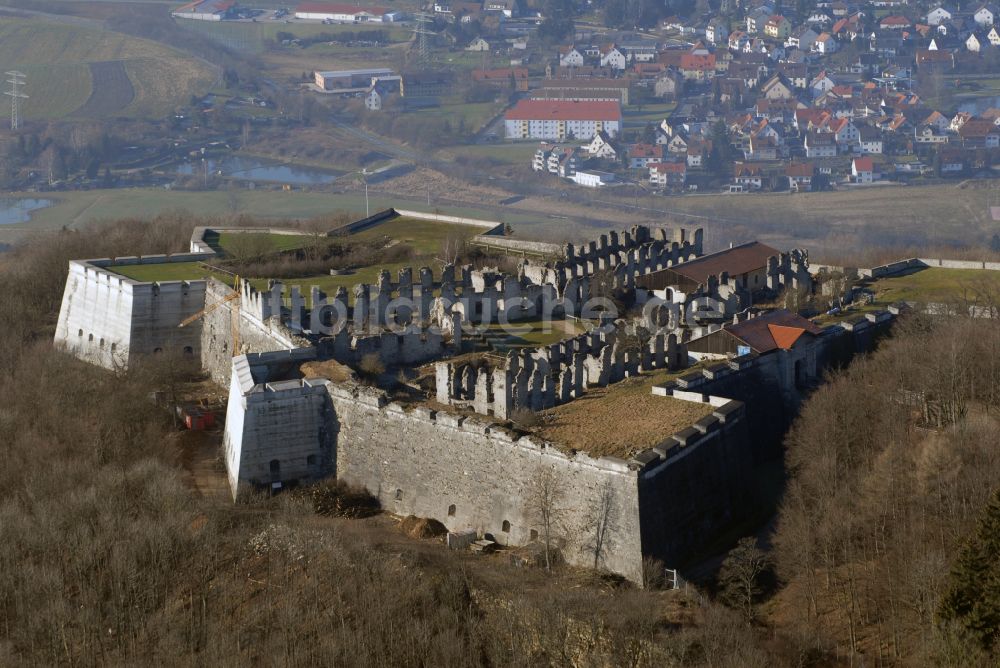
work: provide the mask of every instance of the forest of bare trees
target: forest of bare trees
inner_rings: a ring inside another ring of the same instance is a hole
[[[854,660],[862,653],[879,666],[904,661],[919,665],[978,665],[986,662],[987,645],[974,642],[959,617],[942,618],[941,601],[953,583],[950,573],[960,548],[968,538],[1000,480],[1000,413],[1000,330],[991,321],[929,319],[915,315],[898,326],[894,336],[873,355],[834,377],[807,404],[787,438],[787,464],[790,476],[775,537],[775,558],[786,588],[778,595],[775,618],[833,641],[840,655]]]

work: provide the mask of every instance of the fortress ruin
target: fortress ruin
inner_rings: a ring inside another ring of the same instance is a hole
[[[863,327],[817,327],[787,310],[757,313],[754,296],[812,289],[807,254],[799,249],[784,253],[756,243],[705,254],[702,231],[635,226],[578,246],[523,241],[503,236],[503,224],[389,209],[336,232],[348,236],[399,219],[466,226],[469,246],[482,249],[479,265],[405,266],[377,272],[375,281],[325,290],[243,280],[231,286],[217,277],[145,281],[123,275],[136,267],[192,266],[194,273],[213,271],[223,252],[207,241],[209,234],[281,234],[272,229],[195,230],[189,254],[71,261],[55,339],[56,346],[103,368],[126,368],[141,356],[168,353],[196,358],[213,380],[229,389],[224,435],[225,463],[234,501],[254,489],[273,491],[330,477],[368,490],[389,513],[434,518],[456,533],[472,531],[502,545],[523,546],[541,539],[532,488],[544,475],[556,481],[560,495],[559,551],[572,564],[605,568],[640,583],[646,556],[676,565],[737,518],[748,502],[748,471],[764,453],[764,435],[775,429],[773,413],[788,410],[840,350],[864,346]],[[497,331],[527,321],[546,338],[499,345]],[[614,425],[616,434],[581,426],[583,412],[596,425]]]

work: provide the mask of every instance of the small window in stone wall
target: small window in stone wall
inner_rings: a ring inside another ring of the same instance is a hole
[[[535,542],[538,538],[538,531],[533,529],[530,532],[530,540]]]
[[[155,354],[159,354],[163,352],[163,349],[160,347],[156,347],[158,348],[154,348],[153,353]]]
[[[454,517],[456,513],[456,505],[453,504],[448,507],[448,516],[450,517]]]
[[[269,462],[269,467],[270,473],[275,474],[280,473],[280,461],[276,459]]]
[[[117,347],[117,345],[116,343],[112,343],[111,346],[111,350],[112,352],[116,351]]]
[[[504,520],[502,524],[502,531],[505,533],[509,533],[511,528],[511,525],[509,521],[505,520]]]
[[[94,336],[92,333],[88,335],[88,340],[89,342],[93,342],[94,338]]]
[[[82,329],[79,329],[78,332],[78,336],[81,337],[83,336],[84,332]]]
[[[184,354],[189,356],[193,354],[193,347],[191,346],[185,346],[183,349]]]
[[[307,457],[307,465],[311,466],[316,464],[316,456],[314,455],[310,455],[308,456]]]
[[[104,347],[105,343],[104,337],[99,340],[99,345],[102,349]]]
[[[396,489],[395,494],[395,500],[398,501],[402,500],[403,493],[401,489]]]

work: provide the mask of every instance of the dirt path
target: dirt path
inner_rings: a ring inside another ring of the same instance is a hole
[[[73,115],[94,118],[103,118],[124,110],[135,99],[135,91],[122,60],[89,63],[92,77],[92,91],[87,101]]]
[[[178,443],[181,454],[181,460],[185,474],[185,481],[203,497],[218,501],[231,502],[228,484],[222,457],[222,427],[208,431],[185,431],[180,434]]]

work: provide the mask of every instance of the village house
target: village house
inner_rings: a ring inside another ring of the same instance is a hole
[[[764,34],[770,38],[784,41],[788,38],[792,27],[790,21],[782,15],[776,14],[768,18],[764,25]]]
[[[710,20],[705,30],[705,37],[706,41],[714,45],[721,45],[726,43],[729,36],[728,21],[722,18],[717,17]]]
[[[628,68],[628,59],[623,51],[613,44],[601,48],[600,65],[603,67],[609,67],[614,70],[623,71]]]
[[[829,33],[825,32],[818,36],[812,47],[812,51],[821,55],[829,55],[838,51],[840,45],[836,38]]]
[[[939,26],[953,19],[954,15],[954,10],[944,6],[937,6],[931,10],[926,14],[925,21],[929,26]]]
[[[793,192],[806,192],[811,190],[811,185],[814,174],[814,167],[812,163],[808,162],[795,162],[787,165],[785,171],[785,175],[788,180],[789,189]]]
[[[962,145],[966,148],[1000,148],[1000,127],[996,126],[990,119],[974,118],[964,123],[958,131]]]
[[[874,167],[872,157],[862,157],[854,158],[852,162],[852,181],[856,183],[872,183],[874,179]]]
[[[807,158],[821,158],[836,157],[837,153],[837,145],[833,135],[826,132],[809,131],[806,136],[803,142]]]
[[[591,157],[615,161],[619,159],[619,151],[613,139],[609,136],[607,132],[602,130],[596,133],[590,143],[583,147]]]
[[[490,43],[485,39],[481,37],[476,37],[465,48],[466,51],[477,52],[489,52],[491,49]]]
[[[650,163],[655,163],[662,162],[664,157],[664,147],[661,145],[638,143],[631,146],[628,151],[628,167],[631,169],[646,169]]]
[[[858,144],[860,152],[865,155],[875,154],[879,155],[884,153],[884,144],[881,130],[871,126],[865,125],[858,128]]]
[[[987,28],[993,26],[1000,17],[1000,12],[994,4],[983,4],[976,9],[972,15],[975,23],[982,28]]]
[[[686,162],[663,162],[648,164],[650,185],[655,188],[676,188],[683,187],[686,182]]]
[[[743,188],[741,192],[761,190],[763,183],[763,171],[761,165],[736,162],[734,169],[732,183]]]

